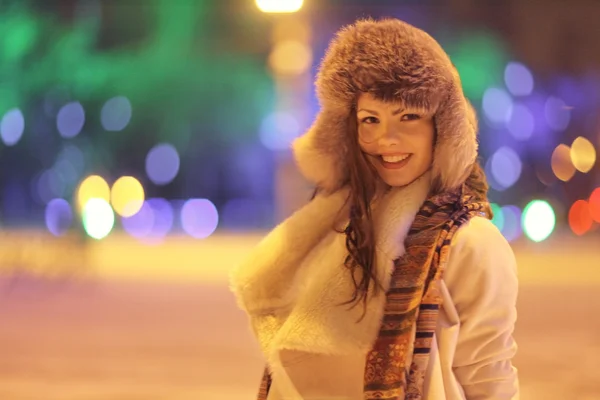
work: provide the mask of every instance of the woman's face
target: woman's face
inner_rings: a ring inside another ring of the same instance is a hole
[[[370,94],[364,93],[358,98],[357,107],[358,139],[360,147],[367,159],[376,169],[380,178],[389,186],[395,187],[408,185],[425,173],[430,167],[432,163],[435,132],[433,117],[403,107],[400,103],[384,102],[376,99]]]

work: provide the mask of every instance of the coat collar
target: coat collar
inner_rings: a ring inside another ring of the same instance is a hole
[[[344,205],[348,192],[344,189],[327,196],[318,196],[270,232],[249,255],[245,262],[232,271],[230,282],[239,304],[250,316],[253,328],[270,365],[279,365],[278,352],[283,349],[306,351],[327,354],[347,355],[358,352],[366,354],[376,339],[383,315],[386,291],[389,286],[395,260],[405,253],[404,242],[415,216],[429,193],[431,176],[427,173],[409,186],[390,190],[374,207],[373,213],[376,247],[376,274],[385,291],[368,298],[366,316],[361,320],[363,309],[361,304],[352,308],[340,305],[350,299],[355,287],[348,270],[343,264],[347,254],[344,235],[331,230]]]

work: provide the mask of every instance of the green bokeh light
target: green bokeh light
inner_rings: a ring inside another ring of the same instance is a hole
[[[445,46],[450,56],[460,75],[464,92],[467,97],[472,101],[477,102],[481,99],[486,88],[493,85],[496,85],[502,82],[504,68],[509,59],[504,43],[498,38],[490,33],[478,32],[470,32],[457,40],[449,43]]]
[[[82,214],[82,220],[85,232],[91,237],[98,240],[102,239],[110,233],[114,225],[115,219],[113,210],[109,203],[103,199],[97,198],[92,198],[85,204]]]
[[[500,231],[503,231],[505,223],[505,218],[501,208],[498,204],[494,203],[491,203],[490,205],[493,215],[493,217],[491,221]]]
[[[157,128],[152,133],[156,140],[167,138],[184,146],[190,141],[190,131],[179,127],[201,120],[203,128],[196,133],[214,136],[215,129],[219,131],[218,140],[233,142],[254,135],[262,115],[267,113],[271,104],[267,101],[256,101],[248,95],[259,91],[264,92],[273,85],[261,54],[247,53],[215,45],[214,37],[220,30],[214,19],[215,6],[208,2],[193,0],[155,0],[144,5],[145,18],[136,23],[140,10],[120,2],[105,6],[111,14],[124,21],[133,21],[125,31],[118,31],[120,26],[113,21],[103,23],[116,28],[110,46],[99,46],[98,27],[102,22],[102,14],[93,13],[70,24],[64,24],[50,15],[41,13],[25,4],[7,9],[0,17],[0,74],[4,79],[0,86],[0,113],[15,107],[23,107],[32,99],[43,97],[59,83],[66,89],[69,98],[89,104],[103,103],[110,98],[120,95],[129,98],[138,115],[147,115],[146,124]],[[130,127],[132,131],[148,129],[139,118]],[[96,140],[114,143],[116,137],[104,135]],[[224,108],[229,110],[228,118],[219,118],[219,112]],[[123,141],[136,141],[135,136],[123,136]]]
[[[556,222],[556,218],[554,210],[548,202],[543,200],[532,200],[525,208],[522,215],[522,225],[525,233],[528,238],[535,242],[540,242],[548,238],[554,230]]]

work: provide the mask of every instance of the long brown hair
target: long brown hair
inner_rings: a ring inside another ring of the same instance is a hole
[[[355,306],[362,301],[364,306],[363,317],[365,312],[369,294],[374,294],[383,289],[381,284],[377,279],[375,265],[375,236],[372,218],[371,203],[375,196],[377,187],[377,172],[362,152],[358,140],[358,124],[355,112],[353,108],[348,117],[348,138],[349,148],[348,161],[349,175],[348,184],[350,191],[348,200],[349,210],[349,223],[344,231],[346,238],[346,247],[348,251],[348,255],[345,260],[345,266],[350,272],[355,288],[354,292],[350,300],[342,304]]]

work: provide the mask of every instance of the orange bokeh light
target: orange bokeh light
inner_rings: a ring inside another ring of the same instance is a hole
[[[570,154],[571,150],[570,147],[564,144],[559,144],[555,149],[551,157],[551,166],[552,170],[558,179],[565,182],[569,181],[575,174],[576,170],[572,163]]]
[[[582,235],[586,233],[592,228],[593,222],[588,202],[584,200],[577,200],[571,207],[569,211],[568,217],[569,225],[572,231],[577,235]]]
[[[589,199],[589,206],[590,214],[593,220],[599,223],[600,223],[600,187],[594,190],[591,195]]]

